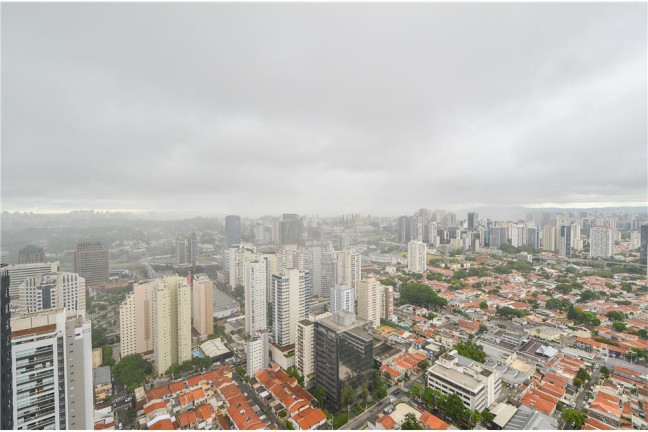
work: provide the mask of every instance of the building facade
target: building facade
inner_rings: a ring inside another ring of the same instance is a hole
[[[84,278],[75,273],[63,272],[57,272],[30,277],[26,278],[19,287],[19,298],[17,302],[19,313],[32,313],[49,309],[66,308],[70,310],[85,312],[86,304],[86,283]]]
[[[360,255],[355,248],[348,247],[337,253],[337,269],[336,284],[345,284],[356,290],[361,279],[361,260]]]
[[[273,327],[275,343],[279,346],[284,346],[294,344],[296,340],[296,330],[297,322],[307,316],[309,311],[309,297],[307,288],[309,284],[309,272],[301,272],[297,269],[291,269],[286,271],[281,275],[273,275],[273,290],[274,294],[273,309]]]
[[[18,264],[24,264],[45,263],[45,256],[43,248],[33,245],[29,245],[19,250]]]
[[[383,314],[383,306],[382,301],[384,294],[383,286],[374,278],[368,278],[360,282],[357,294],[357,299],[358,305],[357,309],[358,315],[361,318],[371,322],[374,328],[380,326],[380,320]]]
[[[110,272],[108,252],[99,242],[82,242],[77,245],[74,257],[74,272],[84,278],[86,283],[86,288],[91,289],[100,289],[108,282]]]
[[[348,285],[336,285],[330,293],[330,311],[334,312],[343,310],[348,312],[355,313],[356,290]]]
[[[590,228],[590,258],[607,258],[614,255],[614,229],[608,226],[598,226]]]
[[[50,262],[48,263],[18,264],[6,266],[6,270],[10,278],[10,282],[9,291],[12,301],[17,301],[19,297],[19,285],[27,278],[37,276],[49,273],[54,273],[59,271],[59,262]]]
[[[408,243],[408,270],[412,272],[419,273],[423,273],[426,271],[427,265],[426,259],[427,255],[427,248],[426,244],[418,240],[413,240]]]
[[[252,377],[258,371],[266,368],[270,365],[269,354],[269,346],[268,333],[264,331],[259,331],[252,336],[246,343],[246,347],[247,365],[246,374]]]
[[[122,358],[128,355],[145,353],[154,350],[153,337],[153,309],[154,293],[159,281],[155,280],[134,284],[132,292],[128,294],[120,306],[120,351]]]
[[[214,329],[213,324],[213,282],[205,273],[196,274],[192,282],[193,294],[192,292],[193,312],[193,325],[201,337],[205,337],[210,334],[212,334]]]
[[[267,316],[267,260],[259,259],[251,262],[246,262],[244,266],[245,277],[244,282],[245,304],[245,319],[246,331],[249,335],[259,330],[264,330],[268,327]]]
[[[241,220],[240,216],[236,215],[228,215],[225,219],[225,231],[226,243],[227,247],[234,245],[240,244],[242,240],[241,227]]]
[[[163,279],[156,287],[153,297],[153,330],[155,367],[157,372],[161,374],[166,372],[169,367],[174,364],[179,364],[191,358],[191,290],[185,278],[177,276],[172,276]]]
[[[11,314],[9,306],[11,297],[9,292],[10,278],[6,265],[3,264],[0,268],[1,279],[0,292],[0,429],[5,430],[9,430],[13,429],[13,396],[12,361],[11,338]]]

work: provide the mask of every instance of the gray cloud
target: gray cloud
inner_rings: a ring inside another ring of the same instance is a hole
[[[289,211],[326,214],[355,211],[397,215],[420,207],[459,208],[478,203],[502,205],[585,202],[646,202],[647,167],[646,4],[232,4],[118,4],[3,4],[2,31],[2,209],[119,208],[204,211],[256,215]]]

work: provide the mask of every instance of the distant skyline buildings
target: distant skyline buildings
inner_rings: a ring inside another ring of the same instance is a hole
[[[229,215],[225,217],[225,231],[226,243],[227,247],[241,243],[242,239],[241,228],[241,220],[240,216],[236,215]]]
[[[110,270],[108,252],[100,242],[80,242],[77,246],[74,256],[74,273],[78,274],[85,279],[86,287],[91,290],[100,289],[108,282]]]

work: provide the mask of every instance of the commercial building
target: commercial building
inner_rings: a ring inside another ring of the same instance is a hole
[[[67,312],[63,309],[53,309],[40,312],[18,316],[12,319],[12,357],[14,384],[12,398],[17,402],[13,407],[14,429],[93,429],[93,402],[91,325],[80,312]]]
[[[345,284],[356,290],[361,279],[361,260],[360,255],[355,248],[348,247],[337,253],[337,271],[336,284]]]
[[[280,236],[282,245],[286,245],[297,244],[302,240],[304,228],[303,225],[303,219],[296,214],[284,214],[280,226],[281,235]]]
[[[397,237],[397,241],[404,244],[408,243],[411,239],[410,234],[410,218],[407,216],[401,216],[398,220],[397,227],[398,233]]]
[[[26,278],[19,287],[18,313],[31,313],[49,309],[66,308],[70,310],[85,312],[86,303],[85,294],[86,283],[84,278],[75,273],[61,272],[57,272],[30,277]]]
[[[533,248],[534,249],[540,249],[540,229],[536,226],[528,226],[527,229],[527,245]]]
[[[18,300],[19,296],[19,286],[26,278],[49,273],[54,273],[59,271],[59,262],[49,262],[47,263],[19,264],[6,266],[6,270],[10,278],[10,282],[9,291],[11,299],[14,302]]]
[[[268,333],[265,331],[259,331],[254,334],[246,343],[247,368],[245,373],[249,376],[253,376],[258,371],[266,368],[270,365],[269,352],[269,342]]]
[[[382,286],[383,291],[382,298],[382,305],[383,309],[381,312],[381,318],[391,321],[395,320],[394,319],[394,292],[392,286]]]
[[[408,244],[408,270],[412,272],[418,273],[422,273],[426,271],[427,265],[426,259],[427,255],[427,248],[426,244],[418,240],[411,240]]]
[[[460,396],[466,409],[482,411],[494,403],[501,390],[501,374],[477,362],[459,355],[454,350],[441,356],[434,365],[429,368],[426,374],[428,386],[438,390],[445,395],[456,393]]]
[[[241,220],[240,216],[236,215],[228,215],[225,219],[225,231],[226,243],[227,247],[234,245],[240,244],[242,239],[241,228]]]
[[[614,255],[614,229],[608,226],[598,226],[590,228],[590,258],[607,258]]]
[[[176,241],[176,267],[186,266],[190,264],[189,259],[188,241],[183,238],[177,238]]]
[[[552,226],[544,226],[542,230],[542,249],[553,252],[557,251],[557,228]]]
[[[244,263],[245,318],[246,332],[251,334],[259,330],[263,330],[268,327],[267,316],[267,264],[266,260],[260,259]]]
[[[498,248],[507,243],[508,237],[508,227],[489,227],[489,246],[493,248]]]
[[[309,294],[307,288],[309,284],[309,272],[300,272],[297,268],[285,271],[283,275],[273,275],[273,289],[274,293],[273,310],[273,326],[275,343],[279,346],[284,346],[294,344],[296,340],[296,332],[297,322],[307,317],[309,310]]]
[[[475,231],[479,224],[478,219],[478,214],[475,212],[469,212],[467,216],[467,220],[468,230],[470,231]]]
[[[191,358],[191,290],[185,278],[177,276],[172,276],[163,279],[156,287],[153,296],[153,332],[155,368],[158,373],[165,373],[172,364],[179,364]]]
[[[102,246],[100,242],[83,242],[78,244],[74,256],[74,273],[78,274],[85,279],[87,289],[97,289],[102,288],[108,282],[110,273],[108,251]]]
[[[571,226],[561,226],[560,231],[558,248],[559,256],[567,258],[571,258],[571,249],[572,239],[571,235],[572,231]]]
[[[383,306],[382,301],[384,294],[383,286],[374,278],[370,278],[360,281],[357,297],[358,304],[357,311],[360,318],[370,321],[374,327],[378,327],[380,324],[380,320],[383,314]],[[392,308],[393,306],[393,293],[392,295]]]
[[[330,293],[330,311],[333,312],[344,310],[355,314],[355,308],[356,290],[348,285],[336,285]]]
[[[512,246],[516,247],[520,247],[526,245],[527,241],[528,229],[526,225],[520,224],[516,224],[511,227],[511,242]]]
[[[33,245],[29,245],[19,250],[18,264],[24,264],[45,263],[45,256],[43,248]]]
[[[13,409],[12,388],[13,384],[12,373],[11,327],[10,296],[9,292],[10,278],[6,265],[3,264],[0,268],[1,279],[0,292],[0,429],[5,430],[9,430],[13,429]]]
[[[213,282],[205,273],[196,274],[192,282],[193,288],[192,303],[193,301],[193,325],[202,339],[213,332],[213,314],[214,310],[213,305]]]
[[[120,306],[120,352],[122,357],[133,354],[140,353],[145,353],[154,350],[153,335],[153,310],[154,292],[160,280],[155,280],[134,284],[132,292],[128,294]]]
[[[305,270],[310,273],[310,279],[312,287],[311,292],[313,297],[328,298],[335,284],[336,260],[335,253],[331,242],[326,242],[309,240],[304,247],[304,260]]]
[[[372,327],[371,322],[356,318],[355,314],[344,311],[339,311],[328,317],[315,322],[315,378],[317,385],[323,386],[326,391],[326,399],[336,407],[340,407],[341,397],[341,389],[348,384],[357,391],[369,379],[373,369],[373,338],[371,334]]]
[[[640,264],[647,265],[648,261],[648,224],[641,225],[640,253]]]

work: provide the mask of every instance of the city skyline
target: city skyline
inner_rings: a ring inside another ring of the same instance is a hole
[[[646,78],[646,4],[461,4],[288,4],[274,5],[228,4],[7,4],[3,11],[3,118],[2,210],[52,212],[82,208],[121,209],[164,212],[171,202],[183,202],[183,212],[198,214],[210,213],[262,215],[283,212],[333,214],[356,212],[383,214],[386,208],[410,212],[427,203],[452,210],[496,206],[564,207],[645,206],[647,199]]]

